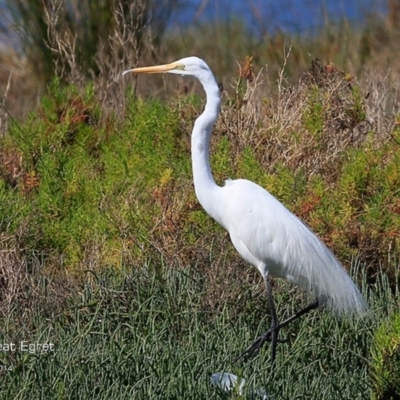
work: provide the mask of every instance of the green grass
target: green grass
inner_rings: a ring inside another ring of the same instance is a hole
[[[31,313],[24,323],[15,323],[22,313],[17,305],[2,321],[2,343],[26,341],[30,343],[54,343],[54,352],[30,354],[19,350],[13,352],[0,352],[1,364],[13,370],[3,371],[0,383],[0,395],[2,399],[50,398],[59,399],[145,399],[152,398],[175,399],[189,398],[202,399],[238,399],[238,394],[222,392],[210,384],[211,373],[229,370],[246,380],[247,399],[255,388],[263,388],[277,399],[368,399],[372,386],[370,375],[370,348],[376,329],[398,306],[384,275],[380,275],[374,287],[363,286],[371,307],[371,317],[353,322],[337,320],[322,311],[312,313],[280,332],[282,336],[288,338],[288,343],[279,344],[275,373],[271,372],[269,345],[265,346],[254,360],[232,364],[231,360],[269,326],[265,295],[254,291],[248,284],[243,285],[235,305],[224,306],[217,312],[207,307],[207,297],[211,295],[206,284],[205,275],[195,267],[177,269],[170,266],[150,263],[139,269],[126,267],[122,272],[105,272],[99,276],[92,276],[69,300],[68,306],[57,315],[44,317],[39,309]],[[299,308],[299,299],[293,287],[278,281],[276,300],[280,318],[284,318]],[[219,272],[224,274],[224,265]]]

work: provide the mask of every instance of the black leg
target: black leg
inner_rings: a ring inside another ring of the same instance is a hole
[[[274,338],[273,337],[274,333],[272,332],[277,329],[272,327],[262,335],[255,341],[244,351],[232,361],[235,362],[241,358],[245,357],[250,358],[254,357],[258,352],[265,342],[269,341],[273,342]],[[318,308],[319,304],[317,300],[304,308],[278,325],[278,330],[292,322],[308,312],[314,309]],[[273,348],[271,349],[272,353],[272,364],[274,364],[276,351],[276,346],[278,342],[284,342],[283,340],[279,340],[276,335],[275,344],[275,351]],[[270,311],[275,313],[275,308]],[[272,347],[274,345],[272,342]]]
[[[278,333],[280,328],[276,313],[276,311],[273,297],[272,290],[267,273],[264,278],[269,304],[271,316],[271,326],[270,330],[271,334],[271,364],[273,369],[274,367],[276,354],[276,350],[278,337]],[[261,347],[261,346],[257,348],[259,349]]]

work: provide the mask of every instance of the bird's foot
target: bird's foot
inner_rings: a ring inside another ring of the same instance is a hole
[[[276,326],[278,327],[272,328],[267,331],[257,339],[244,351],[237,356],[233,361],[234,362],[235,362],[242,358],[251,359],[256,356],[256,355],[264,344],[266,343],[264,342],[271,342],[272,340],[272,334],[275,329],[276,334],[278,333],[280,326]],[[287,342],[287,339],[279,339],[277,338],[276,342],[279,343],[283,343]]]

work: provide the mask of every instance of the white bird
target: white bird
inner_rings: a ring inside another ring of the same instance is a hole
[[[196,119],[191,138],[191,150],[194,187],[198,200],[206,212],[216,221],[228,231],[233,245],[244,259],[258,269],[265,281],[272,321],[271,328],[260,337],[236,359],[245,355],[253,356],[265,342],[271,340],[271,361],[274,366],[279,329],[310,310],[322,305],[337,315],[361,315],[367,310],[367,306],[360,292],[342,266],[332,253],[303,222],[267,191],[258,185],[245,179],[227,180],[222,188],[214,182],[209,160],[209,143],[213,126],[220,112],[221,98],[219,87],[211,70],[203,60],[196,57],[187,57],[169,64],[130,69],[122,73],[168,73],[197,78],[203,86],[207,100],[203,113]],[[294,283],[314,296],[316,300],[287,320],[279,323],[277,317],[269,277],[279,277]]]

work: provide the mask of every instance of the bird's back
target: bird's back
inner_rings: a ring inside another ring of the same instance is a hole
[[[262,274],[268,273],[291,281],[314,295],[332,311],[337,314],[362,314],[367,308],[361,293],[333,254],[317,236],[300,220],[267,191],[250,181],[240,179],[228,182],[221,190],[222,196],[221,209],[222,217],[220,222],[228,231],[235,247],[242,257],[259,269]]]

